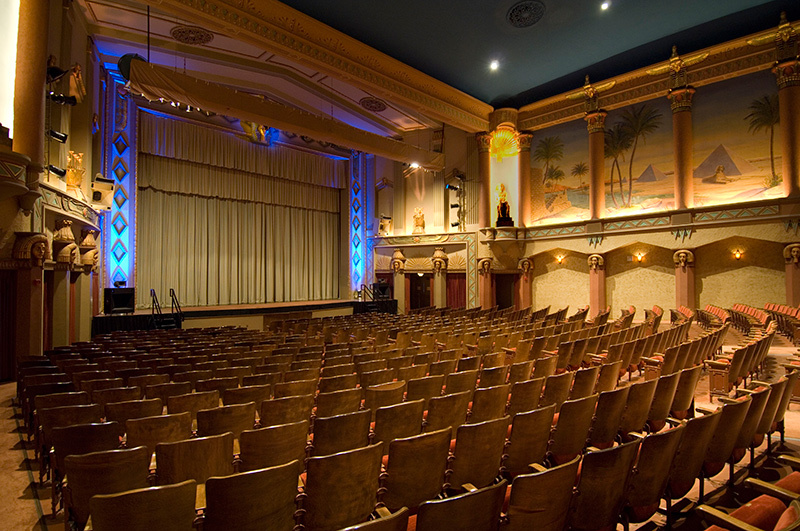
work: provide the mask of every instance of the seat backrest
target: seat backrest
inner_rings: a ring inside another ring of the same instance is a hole
[[[204,512],[203,529],[207,531],[222,531],[234,529],[238,531],[258,531],[266,529],[277,531],[291,531],[294,527],[295,497],[297,493],[297,478],[302,469],[302,461],[295,460],[279,466],[235,474],[227,477],[211,477],[205,483],[206,507]],[[263,495],[268,492],[268,496]]]
[[[505,479],[496,484],[463,494],[440,500],[427,501],[420,505],[416,522],[416,531],[458,531],[469,529],[496,531],[500,528],[500,514],[502,509],[504,497],[508,485]]]
[[[126,431],[127,422],[129,419],[147,417],[160,415],[163,411],[163,407],[161,399],[157,398],[155,399],[132,400],[120,402],[113,402],[105,404],[105,415],[107,421],[115,421],[118,423],[119,435],[122,436]]]
[[[353,388],[358,384],[358,375],[354,373],[345,374],[336,376],[322,377],[319,381],[319,389],[320,393],[324,393],[331,392]]]
[[[406,531],[408,527],[409,517],[410,512],[408,508],[404,507],[394,513],[359,524],[342,529],[341,531]]]
[[[478,372],[476,368],[475,370],[461,371],[447,375],[445,390],[445,394],[450,394],[463,392],[465,391],[474,392],[477,384]]]
[[[469,418],[469,423],[476,423],[504,416],[511,386],[508,384],[504,384],[493,387],[481,388],[476,390],[473,396],[472,408]]]
[[[471,390],[462,392],[449,394],[439,397],[435,397],[431,399],[428,405],[428,412],[426,420],[426,431],[430,431],[442,429],[448,427],[455,429],[465,423],[472,394]]]
[[[139,387],[132,386],[134,387],[117,387],[105,389],[97,389],[92,392],[92,402],[100,404],[103,407],[105,415],[105,404],[112,402],[118,402],[136,400],[141,396],[141,391]]]
[[[196,391],[199,392],[204,392],[216,390],[221,394],[224,390],[237,388],[239,385],[239,378],[235,376],[230,376],[228,377],[216,377],[205,380],[198,380],[195,385]]]
[[[538,407],[541,397],[542,389],[546,378],[538,378],[515,382],[511,388],[511,393],[509,401],[508,414],[512,417],[517,414],[526,411],[532,411]]]
[[[311,395],[316,394],[317,384],[317,379],[308,379],[306,380],[300,380],[278,383],[274,385],[274,390],[273,390],[275,398],[280,398],[292,396]]]
[[[697,366],[686,368],[681,370],[679,380],[670,410],[670,415],[675,418],[681,419],[689,417],[689,409],[693,401],[696,387],[702,374],[703,365],[695,365]]]
[[[313,433],[313,446],[312,453],[316,456],[332,454],[366,446],[368,442],[371,413],[368,409],[356,412],[330,417],[317,417],[314,422]]]
[[[102,407],[98,404],[83,405],[63,406],[43,409],[38,411],[39,421],[42,428],[42,437],[41,442],[44,449],[47,450],[52,442],[52,433],[54,428],[80,424],[96,423],[100,421],[102,414]]]
[[[651,433],[642,440],[634,471],[630,480],[630,485],[626,495],[625,509],[628,522],[644,522],[654,515],[658,508],[659,502],[666,488],[670,468],[685,428],[685,424],[680,424],[657,433]]]
[[[663,374],[658,378],[655,392],[654,393],[647,419],[647,424],[651,432],[656,432],[662,429],[669,414],[680,379],[681,372],[674,372],[670,374]]]
[[[116,422],[78,424],[54,428],[52,432],[52,441],[55,459],[50,461],[55,473],[54,482],[63,477],[64,460],[66,456],[117,449],[120,445],[118,433],[119,429]]]
[[[585,397],[594,394],[600,368],[599,366],[593,366],[575,371],[572,388],[570,391],[569,397],[571,400]]]
[[[162,485],[177,483],[189,479],[193,479],[202,485],[209,477],[218,476],[224,476],[233,474],[233,434],[229,432],[223,434],[169,442],[157,443],[156,448],[156,458],[157,468],[156,472],[157,484]]]
[[[629,479],[639,446],[639,441],[637,440],[603,450],[588,452],[584,455],[580,476],[572,501],[568,521],[569,527],[577,531],[589,531],[614,528],[621,512]]]
[[[626,407],[621,420],[621,432],[625,435],[630,432],[637,432],[642,430],[645,426],[658,382],[657,379],[639,382],[630,386]]]
[[[537,472],[518,475],[513,479],[507,513],[508,523],[507,531],[526,531],[532,529],[547,531],[562,531],[565,527],[570,503],[579,468],[581,457],[576,457],[569,462],[547,469],[543,468]]]
[[[364,521],[373,510],[377,501],[378,482],[383,451],[381,443],[331,455],[308,458],[305,491],[302,504],[304,512],[303,524],[308,531],[332,531]]]
[[[190,412],[192,419],[197,419],[197,412],[203,409],[211,409],[219,406],[219,391],[213,389],[212,391],[198,392],[172,396],[167,398],[167,411],[171,414],[186,412]]]
[[[696,417],[688,420],[685,426],[683,434],[670,468],[669,479],[665,495],[672,499],[681,498],[689,492],[700,472],[708,446],[720,421],[722,411],[719,409],[714,412]]]
[[[415,507],[424,501],[432,499],[441,493],[443,488],[452,433],[451,427],[441,430],[433,431],[407,438],[396,439],[389,443],[388,459],[385,472],[385,478],[381,486],[386,489],[381,501],[392,511],[405,507]]]
[[[787,378],[782,378],[776,382],[771,383],[770,388],[770,395],[756,430],[756,437],[762,436],[770,431],[772,425],[788,382]],[[759,446],[761,440],[755,441]]]
[[[262,402],[260,413],[260,423],[262,427],[296,422],[309,419],[314,405],[314,396],[311,394],[280,398],[276,398]]]
[[[321,391],[317,396],[317,403],[316,416],[321,417],[328,417],[358,411],[361,405],[361,401],[363,392],[360,388],[352,387],[354,388],[323,393]]]
[[[242,404],[237,404],[217,407],[210,409],[199,410],[197,413],[197,434],[202,437],[221,434],[227,432],[232,432],[237,440],[242,431],[254,428],[256,408],[254,401]]]
[[[117,493],[149,486],[148,479],[150,458],[145,447],[112,450],[67,456],[64,460],[64,470],[70,480],[65,489],[65,518],[81,526],[86,523],[89,517],[90,498],[95,495]]]
[[[589,442],[590,445],[601,449],[607,448],[613,445],[621,424],[621,419],[627,403],[630,386],[625,386],[609,391],[599,393],[595,415],[590,433]]]
[[[443,375],[430,376],[408,380],[407,387],[406,400],[410,400],[425,399],[426,406],[431,397],[441,396],[444,379]]]
[[[90,501],[90,510],[92,517],[92,526],[94,531],[118,531],[122,525],[126,531],[151,531],[155,529],[162,531],[193,531],[195,515],[196,481],[190,480],[178,484],[132,490],[116,494],[95,495]]]
[[[188,439],[192,433],[192,419],[189,412],[131,419],[126,422],[127,444],[132,447],[145,446],[151,453],[155,452],[155,448],[158,443],[177,441]]]
[[[402,402],[405,395],[406,385],[406,381],[397,381],[371,386],[364,389],[364,405],[365,409],[370,409],[373,413],[373,420],[378,408]]]
[[[260,410],[261,404],[264,400],[269,400],[271,396],[271,385],[252,385],[244,387],[227,389],[223,390],[221,396],[223,405],[243,404],[251,401],[255,403],[257,411]]]
[[[529,465],[535,463],[543,463],[546,456],[555,410],[555,404],[533,410],[516,414],[513,418],[509,444],[506,450],[507,456],[504,463],[507,473],[512,477],[530,472]]]
[[[745,419],[752,400],[749,395],[735,400],[727,401],[722,405],[722,417],[715,430],[707,449],[703,465],[703,474],[707,477],[712,477],[721,471],[725,464],[731,456],[740,430]]]
[[[307,452],[309,425],[308,419],[298,422],[261,428],[256,430],[245,430],[240,434],[239,441],[241,463],[239,467],[240,471],[247,471],[282,465],[297,459],[302,464]]]
[[[557,464],[561,464],[572,459],[581,452],[586,445],[599,395],[591,395],[587,397],[575,400],[570,400],[563,403],[558,413],[558,421],[551,434],[551,441],[548,451],[551,460]]]
[[[545,405],[555,404],[557,411],[563,402],[567,400],[573,380],[574,372],[569,372],[549,376],[545,382],[545,388],[540,404]]]
[[[504,444],[511,418],[508,416],[475,424],[467,424],[460,426],[457,430],[456,442],[450,482],[456,488],[469,483],[479,488],[483,488],[493,482],[498,475]]]

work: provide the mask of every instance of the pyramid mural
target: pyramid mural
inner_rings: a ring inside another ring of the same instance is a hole
[[[667,177],[662,171],[650,164],[640,175],[637,180],[639,182],[652,182],[665,180]]]
[[[694,178],[705,178],[714,176],[718,167],[723,166],[725,176],[731,176],[742,175],[759,171],[758,168],[743,158],[737,155],[721,143],[708,156],[694,171]]]

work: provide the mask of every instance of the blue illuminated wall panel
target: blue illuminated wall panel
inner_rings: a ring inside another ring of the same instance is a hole
[[[365,282],[365,264],[366,258],[365,254],[366,248],[365,230],[366,212],[365,198],[366,192],[365,186],[366,158],[364,154],[354,151],[351,157],[351,174],[349,190],[350,200],[350,288],[351,292],[360,289],[361,284]]]
[[[127,287],[135,287],[136,215],[136,106],[120,85],[111,79],[107,93],[108,138],[105,144],[107,146],[106,177],[116,182],[111,209],[104,217],[105,268],[106,276],[105,283],[107,287],[113,287],[115,282],[124,282]]]

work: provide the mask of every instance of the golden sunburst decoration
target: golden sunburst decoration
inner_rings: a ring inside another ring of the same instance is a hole
[[[490,155],[497,158],[498,162],[502,161],[503,157],[515,156],[519,151],[519,147],[518,132],[511,128],[503,127],[498,127],[492,134],[492,138],[490,148]]]

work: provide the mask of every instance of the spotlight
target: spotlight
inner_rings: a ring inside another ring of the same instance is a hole
[[[458,191],[460,190],[460,187],[448,183],[448,184],[445,185],[445,189],[447,190]]]
[[[48,96],[50,100],[57,104],[74,106],[77,104],[77,100],[75,96],[66,96],[63,94],[57,94],[53,92],[49,92]]]
[[[497,60],[492,60],[490,63],[489,67],[491,71],[494,71],[498,70],[499,66],[499,61]]]
[[[56,174],[60,177],[65,177],[66,173],[66,170],[53,165],[48,165],[48,170],[52,173]]]
[[[113,283],[113,285],[117,288],[125,287],[126,285],[126,281],[122,280],[118,280]]]
[[[610,1],[605,1],[601,3],[601,10],[605,11],[606,10],[610,7]]]
[[[458,208],[461,206],[457,203],[451,203],[450,206],[450,208]]]
[[[64,133],[56,131],[52,129],[48,131],[48,135],[60,143],[65,143],[68,137],[68,135]]]
[[[47,69],[47,83],[53,83],[59,80],[66,75],[68,71],[56,66],[48,66]]]
[[[451,222],[450,226],[453,227],[459,227],[459,222]]]

